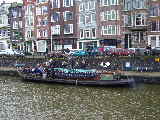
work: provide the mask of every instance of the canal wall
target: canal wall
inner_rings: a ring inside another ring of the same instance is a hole
[[[16,68],[14,67],[0,67],[0,76],[12,76],[19,77],[19,75]]]

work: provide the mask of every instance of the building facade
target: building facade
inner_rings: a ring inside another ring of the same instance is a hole
[[[8,3],[3,2],[2,4],[1,2],[0,9],[0,50],[3,49],[11,48],[12,46],[11,47],[10,36],[10,30],[9,32],[10,28],[10,24],[8,20],[8,15],[9,11],[8,9],[11,5],[12,4]]]
[[[148,45],[151,45],[152,48],[155,48],[160,47],[160,1],[158,0],[151,0],[149,4],[150,4],[149,9],[149,13],[148,20],[149,24],[148,35]]]
[[[160,26],[159,28],[160,23],[159,10],[160,2],[157,0],[23,0],[23,10],[24,14],[23,20],[24,36],[25,40],[24,45],[24,49],[28,52],[51,52],[55,50],[66,49],[64,48],[75,49],[85,49],[89,46],[97,47],[104,46],[116,47],[129,48],[143,48],[150,44],[153,48],[160,46]]]
[[[24,30],[23,28],[24,39],[25,39],[23,44],[25,52],[27,52],[31,53],[36,51],[35,46],[36,48],[36,40],[35,29],[35,25],[34,21],[35,17],[35,0],[23,0],[23,26]]]
[[[123,42],[123,30],[122,25],[123,25],[121,16],[122,16],[121,10],[122,12],[122,7],[121,0],[100,0],[99,7],[99,11],[98,15],[100,15],[99,18],[100,35],[101,41],[99,42],[105,46],[120,47],[124,47],[122,46]]]
[[[99,46],[99,38],[98,34],[99,30],[98,32],[97,11],[98,6],[97,3],[98,3],[97,0],[80,0],[79,3],[79,7],[78,18],[79,16],[78,23],[78,29],[77,27],[78,35],[77,33],[78,38],[77,45],[78,49],[87,49],[88,46],[96,47]]]
[[[148,33],[148,22],[149,8],[149,0],[124,0],[123,3],[123,8],[124,26],[124,47],[127,48],[143,48],[147,46],[148,42],[147,43]]]
[[[50,1],[48,0],[37,0],[36,2],[36,6],[35,10],[36,8],[35,19],[35,28],[36,38],[37,52],[46,52],[50,51],[50,47],[51,43],[50,38],[50,28],[51,30],[50,26],[51,22],[50,24]]]
[[[8,14],[10,26],[10,39],[12,46],[12,48],[16,49],[23,50],[23,46],[20,45],[25,41],[22,40],[24,40],[23,36],[22,17],[22,10],[23,4],[21,3],[12,3],[10,7],[9,8],[9,14]]]
[[[77,4],[76,0],[51,0],[51,42],[51,51],[56,50],[70,48],[68,49],[73,49],[77,48],[76,41],[77,43],[77,25],[78,21],[77,10],[78,12]]]

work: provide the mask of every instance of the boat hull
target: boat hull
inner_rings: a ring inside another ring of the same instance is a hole
[[[23,72],[19,71],[18,70],[19,75],[23,78],[24,81],[34,82],[43,83],[55,83],[62,84],[77,85],[94,86],[118,86],[116,87],[125,86],[133,86],[135,83],[134,79],[128,78],[130,79],[126,78],[120,79],[116,80],[118,79],[107,80],[103,80],[99,79],[102,77],[98,76],[95,78],[80,79],[76,78],[78,79],[69,79],[55,78],[57,77],[53,78],[52,76],[50,77],[46,76],[48,75],[42,76],[44,75],[30,74],[24,74]]]
[[[123,86],[133,86],[134,82],[134,80],[132,79],[115,80],[74,80],[58,79],[53,79],[49,78],[51,79],[45,78],[46,79],[40,78],[24,77],[23,76],[23,80],[31,82],[46,83],[53,83],[64,84],[73,85],[77,85],[92,86],[118,86],[116,87],[120,86],[118,87]]]

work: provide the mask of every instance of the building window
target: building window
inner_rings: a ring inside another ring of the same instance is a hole
[[[60,19],[60,12],[54,12],[51,17],[51,22],[58,22]]]
[[[157,31],[158,30],[156,25],[156,21],[152,21],[151,26],[151,31]]]
[[[109,25],[105,26],[102,26],[102,35],[120,35],[120,26],[118,25]]]
[[[41,8],[40,7],[36,7],[36,15],[41,15]]]
[[[72,20],[73,20],[73,12],[67,11],[65,11],[64,14],[64,19],[65,21]]]
[[[48,14],[48,7],[46,6],[42,6],[42,14]]]
[[[160,30],[160,21],[158,20],[156,21],[152,21],[151,26],[151,31],[154,32],[159,32]]]
[[[37,25],[40,26],[41,24],[41,18],[37,18]]]
[[[80,29],[80,38],[84,38],[84,33],[83,29]]]
[[[19,10],[18,15],[18,17],[22,17],[22,12],[23,11]]]
[[[37,0],[37,4],[38,3],[48,2],[48,0]]]
[[[94,28],[92,28],[92,38],[95,38],[96,36],[96,29]]]
[[[143,9],[147,7],[146,2],[146,0],[134,0],[133,3],[133,8],[138,9]]]
[[[33,5],[29,5],[26,7],[26,11],[25,14],[29,15],[33,15],[33,7],[34,9]]]
[[[85,34],[86,38],[90,38],[90,30],[85,30]]]
[[[150,9],[150,16],[160,16],[160,9],[159,5],[155,6]]]
[[[111,12],[111,20],[116,20],[117,16],[116,18],[116,11],[114,10],[109,11]]]
[[[17,21],[13,21],[13,29],[18,29],[18,22]]]
[[[73,6],[73,0],[63,0],[63,5],[64,7],[68,7]]]
[[[3,32],[3,36],[6,36],[7,35],[7,31],[5,29]]]
[[[145,14],[139,13],[141,14],[137,14],[136,17],[136,24],[137,26],[141,25],[145,25]]]
[[[34,32],[32,30],[30,34],[31,34],[31,38],[32,37],[34,36]]]
[[[132,24],[131,20],[132,22],[131,17],[132,16],[126,15],[124,15],[124,26],[131,26]]]
[[[146,4],[146,0],[137,0],[139,1],[139,4],[138,8],[146,8],[147,7]]]
[[[96,15],[97,14],[93,13],[91,15],[91,21],[92,23],[96,22]]]
[[[60,35],[60,25],[55,25],[57,26],[52,26],[51,29],[52,35]]]
[[[102,26],[102,35],[107,35],[108,33],[108,26]]]
[[[89,1],[88,4],[89,4],[89,8],[90,10],[95,9],[95,1]]]
[[[43,37],[48,37],[48,31],[47,30],[43,30]]]
[[[84,3],[85,10],[89,10],[89,2],[88,1]]]
[[[118,5],[119,4],[119,0],[101,0],[101,6],[105,6],[114,5]]]
[[[85,24],[90,24],[91,22],[91,14],[89,14],[85,16]]]
[[[101,0],[101,4],[102,6],[106,6],[110,5],[110,0]]]
[[[48,18],[46,16],[45,18],[41,19],[43,18],[37,18],[37,25],[40,26],[48,25]]]
[[[73,34],[73,24],[65,24],[64,27],[64,34]]]
[[[125,8],[125,10],[131,10],[132,9],[131,2],[132,1],[126,1]]]
[[[110,5],[116,5],[116,1],[118,0],[110,0]]]
[[[41,21],[41,25],[48,25],[48,20],[45,20],[45,19]]]
[[[112,34],[115,35],[116,35],[116,26],[112,26]]]
[[[81,14],[79,19],[80,23],[81,24],[85,24],[85,16]]]
[[[79,49],[82,49],[82,42],[79,42]]]
[[[156,36],[152,36],[151,39],[151,47],[156,47]]]
[[[3,19],[1,15],[0,18],[0,24],[3,24]]]
[[[52,3],[52,8],[60,8],[60,0],[53,0],[51,1]]]
[[[84,4],[82,2],[79,7],[79,11],[83,11],[84,9]]]
[[[17,11],[13,10],[12,14],[13,18],[16,18],[17,16]]]
[[[46,6],[40,6],[42,7],[37,7],[36,10],[36,14],[39,15],[48,14],[48,7]]]
[[[27,38],[32,38],[33,36],[33,30],[30,30],[26,32],[27,36]],[[40,35],[40,30],[38,30],[39,34],[38,32],[39,38],[41,34],[42,35],[41,33]]]
[[[114,20],[118,20],[119,18],[119,12],[115,10],[110,10],[112,11],[106,11],[101,13],[102,17],[102,21]]]
[[[22,21],[19,21],[19,28],[22,28]]]
[[[108,35],[112,35],[112,25],[108,25],[108,32],[107,30],[108,34]]]

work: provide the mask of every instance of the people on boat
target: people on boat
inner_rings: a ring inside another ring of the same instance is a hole
[[[42,75],[45,71],[45,70],[42,64],[37,64],[37,65],[33,71],[34,74],[38,74]]]

